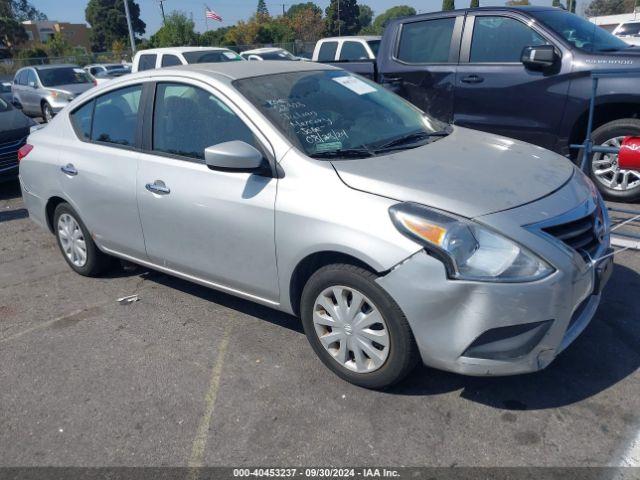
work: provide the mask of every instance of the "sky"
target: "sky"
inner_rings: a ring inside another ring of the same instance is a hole
[[[192,15],[198,31],[205,31],[206,27],[204,16],[204,4],[222,16],[224,23],[208,21],[209,29],[235,24],[238,20],[246,20],[255,12],[258,0],[197,0],[164,0],[165,14],[175,10],[183,11],[188,15]],[[78,23],[86,22],[84,12],[88,0],[31,0],[32,4],[47,15],[50,20]],[[394,5],[403,4],[412,6],[419,12],[439,11],[443,0],[360,0],[359,3],[369,5],[377,15]],[[141,18],[147,25],[145,37],[149,37],[161,26],[162,20],[159,0],[136,0],[141,7]],[[294,3],[307,0],[266,0],[267,6],[272,15],[281,14],[284,2],[285,8]],[[503,5],[505,0],[480,0],[480,6],[493,5]],[[469,6],[470,0],[456,0],[456,7],[465,8]],[[550,5],[552,0],[531,0],[534,5]],[[329,0],[320,0],[315,3],[323,9],[329,4]]]

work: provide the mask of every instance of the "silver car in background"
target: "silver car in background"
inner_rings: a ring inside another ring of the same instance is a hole
[[[606,208],[591,181],[564,157],[527,143],[440,123],[382,87],[340,69],[313,63],[265,61],[194,65],[145,72],[116,79],[76,99],[47,128],[31,134],[21,156],[20,176],[24,199],[32,219],[55,234],[66,262],[80,275],[94,276],[108,268],[114,256],[300,316],[311,345],[324,364],[345,380],[370,388],[384,388],[402,379],[419,360],[429,366],[470,375],[504,375],[531,372],[544,368],[582,332],[594,315],[612,268]]]
[[[42,66],[26,67],[16,72],[12,86],[12,92],[14,103],[21,108],[25,114],[34,117],[41,117],[47,122],[77,96],[93,87],[95,83],[83,69],[76,65],[46,65]]]

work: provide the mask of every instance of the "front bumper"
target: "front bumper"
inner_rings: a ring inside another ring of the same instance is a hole
[[[454,281],[446,279],[446,273],[441,263],[424,252],[418,252],[378,281],[401,307],[412,329],[424,364],[432,367],[469,375],[508,375],[532,372],[545,368],[587,327],[599,304],[601,290],[608,280],[612,268],[611,256],[596,268],[590,268],[583,272],[557,272],[542,281],[524,284],[506,284]],[[524,326],[533,326],[527,333],[514,329],[514,335],[485,344],[484,357],[491,356],[495,358],[483,358],[467,356],[470,349],[482,335],[506,327]],[[527,344],[538,332],[537,325],[545,325],[543,334],[529,349]],[[597,278],[597,269],[604,270]],[[505,347],[499,343],[506,342],[511,344]],[[509,357],[509,352],[514,352],[514,356]]]
[[[428,366],[469,375],[510,375],[537,371],[546,367],[579,336],[592,319],[600,302],[602,290],[610,277],[613,265],[608,236],[603,239],[596,256],[601,261],[591,262],[555,238],[542,234],[536,225],[573,215],[580,215],[595,208],[600,201],[596,193],[577,180],[555,194],[523,207],[482,217],[476,220],[493,227],[549,261],[557,271],[544,279],[527,283],[497,283],[448,280],[443,263],[423,251],[416,253],[378,279],[378,283],[393,297],[405,314],[415,337],[423,362]],[[567,213],[566,205],[581,205]]]

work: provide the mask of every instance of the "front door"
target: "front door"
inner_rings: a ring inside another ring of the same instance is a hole
[[[157,83],[152,121],[148,125],[146,145],[150,152],[141,154],[137,188],[139,208],[148,256],[152,263],[214,283],[218,286],[277,302],[279,295],[277,278],[274,233],[274,213],[277,179],[249,172],[211,170],[204,162],[204,150],[210,146],[234,140],[246,141],[264,152],[267,147],[266,141],[260,142],[237,110],[207,87],[190,83]]]
[[[557,149],[557,133],[564,111],[569,81],[556,71],[533,71],[526,68],[520,60],[524,47],[551,43],[540,30],[526,24],[518,17],[504,12],[494,13],[484,13],[467,16],[462,45],[460,64],[457,71],[454,122],[458,125],[516,138],[551,149]]]

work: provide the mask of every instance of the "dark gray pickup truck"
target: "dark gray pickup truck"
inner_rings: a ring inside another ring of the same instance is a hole
[[[631,46],[584,19],[560,9],[549,7],[487,7],[419,15],[395,20],[385,30],[376,61],[335,62],[338,66],[374,79],[395,91],[428,113],[443,121],[524,140],[575,159],[578,152],[569,150],[569,145],[584,141],[591,88],[590,72],[600,69],[625,71],[640,68],[640,48]],[[601,79],[595,112],[594,141],[599,144],[617,145],[625,135],[640,135],[640,77]],[[619,169],[616,155],[595,154],[591,166],[592,178],[607,197],[622,200],[640,200],[640,172]]]

